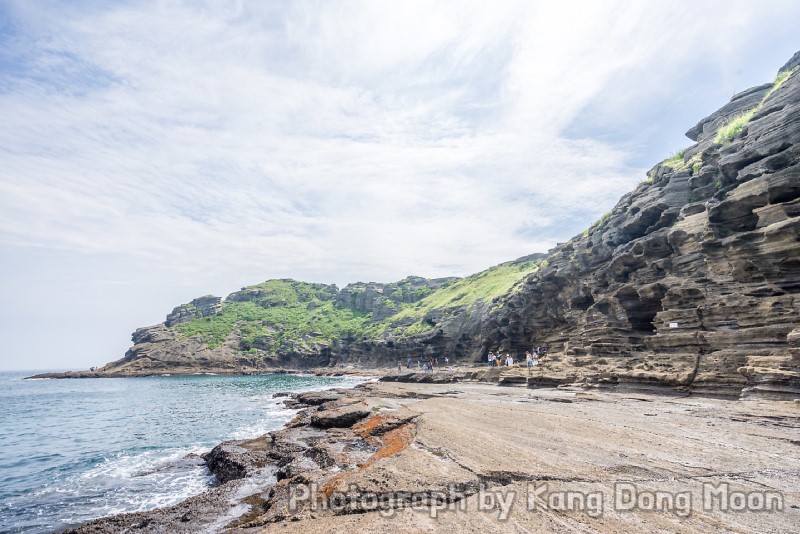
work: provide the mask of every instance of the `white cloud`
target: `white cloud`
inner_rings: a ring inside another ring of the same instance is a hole
[[[645,129],[631,110],[656,105],[686,71],[718,61],[721,74],[729,71],[740,51],[796,18],[798,7],[782,1],[757,9],[749,2],[714,2],[709,4],[558,2],[188,2],[166,1],[121,5],[12,3],[9,14],[15,29],[6,40],[0,94],[0,247],[11,253],[30,246],[69,255],[80,265],[82,257],[126,258],[125,282],[142,283],[144,266],[157,269],[165,278],[151,282],[164,292],[181,278],[186,298],[212,290],[222,292],[269,277],[288,276],[340,283],[361,279],[388,280],[412,273],[434,276],[464,274],[554,245],[603,212],[644,176],[628,146],[581,131],[580,122],[589,105],[604,122]],[[84,277],[117,280],[114,272],[99,276],[88,267]],[[88,318],[104,301],[99,297],[83,314]]]

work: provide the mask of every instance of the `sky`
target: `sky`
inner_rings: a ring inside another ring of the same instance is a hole
[[[471,274],[495,264],[549,248],[581,232],[637,185],[652,165],[691,144],[683,133],[743,89],[769,81],[799,47],[800,2],[792,1],[434,1],[71,1],[0,0],[0,369],[82,369],[123,357],[135,328],[160,322],[174,306],[210,292],[220,296],[273,277],[343,285],[357,281],[394,281],[411,274],[432,277]]]

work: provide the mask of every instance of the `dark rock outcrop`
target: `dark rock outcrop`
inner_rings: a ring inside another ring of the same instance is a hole
[[[773,85],[770,83],[751,88],[741,92],[733,96],[730,102],[714,113],[698,122],[694,127],[687,131],[685,135],[690,139],[694,141],[702,141],[714,136],[719,128],[726,123],[732,118],[758,105],[766,93]]]
[[[703,121],[686,135],[700,140],[680,158],[657,165],[649,174],[652,179],[621,199],[606,221],[551,252],[548,267],[530,278],[523,289],[510,297],[485,330],[489,346],[525,347],[543,345],[572,359],[576,380],[592,381],[604,376],[617,384],[663,384],[699,393],[790,398],[800,396],[800,366],[786,339],[800,323],[800,110],[800,77],[794,74],[774,91],[771,83],[736,95],[731,103]],[[713,132],[733,116],[758,106],[752,118],[730,144],[716,144]]]
[[[164,324],[169,327],[188,322],[194,319],[216,315],[221,311],[221,298],[209,295],[192,300],[190,303],[181,305],[175,308],[167,317]]]
[[[393,315],[399,311],[399,304],[417,302],[437,289],[444,287],[458,280],[456,277],[433,279],[427,279],[420,277],[410,276],[398,282],[385,284],[381,283],[355,283],[346,285],[336,296],[336,304],[340,307],[347,307],[364,312],[372,312],[374,320],[380,321]]]
[[[311,426],[322,429],[335,428],[349,428],[362,419],[370,415],[370,410],[364,407],[358,406],[346,406],[341,408],[323,411],[311,414],[310,421]]]

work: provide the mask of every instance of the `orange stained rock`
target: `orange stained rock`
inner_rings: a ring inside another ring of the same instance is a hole
[[[340,473],[332,477],[322,488],[321,493],[325,498],[329,498],[333,494],[340,482],[351,476],[364,470],[370,467],[380,460],[397,454],[401,452],[413,442],[416,432],[413,424],[407,423],[388,432],[382,437],[380,448],[368,458],[368,460],[355,471]],[[369,426],[372,430],[383,421],[376,422],[370,425],[372,420],[381,417],[377,415],[372,417],[362,425],[365,427]],[[361,429],[356,430],[358,433]]]
[[[367,419],[366,421],[356,424],[353,428],[357,435],[362,438],[366,438],[371,435],[375,430],[378,427],[385,422],[388,418],[386,415],[376,414]]]

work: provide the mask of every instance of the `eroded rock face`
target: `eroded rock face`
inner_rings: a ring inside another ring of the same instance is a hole
[[[236,372],[245,367],[250,368],[255,367],[255,362],[250,360],[247,354],[238,351],[230,344],[211,348],[198,337],[185,337],[163,324],[136,329],[132,336],[133,345],[126,353],[124,357],[99,369],[101,373],[116,375],[140,375],[203,371],[224,372]]]
[[[352,308],[359,311],[372,312],[374,320],[380,321],[391,316],[399,311],[399,304],[417,302],[438,288],[448,285],[459,279],[455,277],[428,279],[414,276],[410,276],[400,281],[386,284],[380,283],[355,283],[346,285],[336,296],[337,306]]]
[[[192,300],[190,303],[178,306],[168,315],[164,324],[169,327],[188,322],[194,319],[199,318],[213,316],[219,314],[221,307],[221,298],[210,295]]]
[[[672,166],[660,164],[651,171],[652,183],[644,183],[620,200],[608,219],[587,234],[551,251],[548,267],[528,280],[523,290],[513,296],[485,330],[489,345],[529,346],[544,345],[575,360],[577,380],[598,378],[590,368],[599,360],[613,362],[611,371],[602,365],[612,382],[645,383],[651,381],[682,386],[699,393],[790,398],[800,396],[798,359],[786,338],[800,325],[800,115],[800,76],[794,75],[765,99],[745,129],[728,145],[713,144],[713,133],[726,119],[755,106],[772,86],[762,86],[736,96],[728,106],[704,120],[686,135],[701,140]]]

